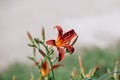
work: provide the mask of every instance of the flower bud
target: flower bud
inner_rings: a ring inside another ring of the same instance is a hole
[[[33,39],[30,33],[27,31],[27,35],[31,42],[33,43],[34,40]]]
[[[45,31],[43,26],[41,31],[42,37],[43,42],[45,39]]]

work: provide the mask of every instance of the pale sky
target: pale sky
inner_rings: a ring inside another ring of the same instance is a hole
[[[30,31],[33,36],[36,37],[40,37],[40,30],[42,26],[44,26],[46,31],[47,39],[55,38],[57,33],[57,31],[52,28],[56,25],[61,25],[65,31],[66,31],[73,28],[78,33],[79,37],[77,44],[83,45],[96,45],[100,47],[105,47],[106,45],[111,43],[115,41],[120,38],[120,0],[0,0],[0,62],[1,68],[5,67],[8,63],[13,62],[17,60],[22,61],[26,61],[24,60],[30,61],[25,57],[32,54],[32,50],[26,44],[30,42],[29,41],[26,35],[26,30]]]

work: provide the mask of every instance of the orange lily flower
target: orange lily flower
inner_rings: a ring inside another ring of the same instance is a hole
[[[63,34],[63,31],[61,27],[60,26],[56,26],[53,28],[57,28],[58,32],[58,36],[56,40],[48,40],[46,43],[46,44],[56,46],[58,51],[59,51],[59,57],[58,61],[59,61],[63,60],[64,56],[64,49],[62,48],[65,48],[69,50],[71,55],[74,51],[74,49],[72,45],[68,44],[68,42],[72,40],[76,35],[77,37],[77,35],[73,29],[72,29],[69,31]]]
[[[48,65],[46,61],[45,60],[42,64],[40,71],[41,71],[42,77],[46,77],[47,75],[51,70]],[[53,65],[52,68],[53,69],[55,69],[61,66],[64,66],[61,64],[55,64],[57,65]]]
[[[42,66],[40,70],[43,77],[44,77],[50,72],[50,68],[48,66],[46,61],[42,63]]]

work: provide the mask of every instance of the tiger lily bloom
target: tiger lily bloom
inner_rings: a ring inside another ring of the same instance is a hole
[[[40,70],[41,72],[42,77],[48,76],[46,75],[50,72],[50,68],[48,66],[46,61],[42,63],[42,66]]]
[[[73,29],[72,29],[69,31],[63,34],[63,31],[61,27],[60,26],[56,26],[53,28],[57,28],[58,32],[58,36],[56,40],[48,40],[46,43],[46,44],[56,46],[57,49],[59,53],[59,57],[58,61],[59,61],[63,60],[64,56],[64,48],[68,49],[70,52],[71,55],[74,51],[74,50],[73,46],[68,43],[73,39],[73,38],[77,36],[77,35]]]
[[[52,65],[51,69],[50,68],[46,61],[44,61],[41,66],[40,71],[41,71],[42,77],[46,77],[47,75],[51,70],[52,69],[55,69],[61,66],[64,66],[62,64],[58,64]]]

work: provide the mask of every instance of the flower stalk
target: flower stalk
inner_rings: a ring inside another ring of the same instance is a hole
[[[38,68],[40,71],[41,76],[40,77],[39,79],[44,80],[55,80],[54,69],[58,68],[59,67],[64,65],[60,64],[54,64],[57,60],[59,63],[62,59],[63,60],[65,52],[64,49],[65,51],[65,47],[69,52],[71,55],[74,51],[74,49],[73,45],[77,40],[78,36],[77,35],[73,29],[69,31],[64,34],[63,35],[63,31],[61,27],[60,26],[56,26],[53,28],[57,28],[58,32],[58,36],[56,40],[49,40],[45,42],[45,31],[43,26],[41,30],[42,40],[38,39],[40,38],[33,38],[29,32],[27,30],[27,33],[28,37],[31,42],[31,44],[28,44],[29,46],[33,48],[33,56],[35,57],[27,57],[30,59],[33,61],[34,61],[34,66],[38,66]],[[43,58],[41,61],[37,61],[36,57],[37,51],[38,51]],[[54,45],[57,49],[59,53],[57,57],[53,57],[54,53],[54,51],[53,47]],[[74,38],[75,37],[76,37],[73,42],[72,44],[68,43],[69,42]],[[49,45],[52,45],[52,47],[49,47]],[[50,75],[51,73],[51,77]]]

